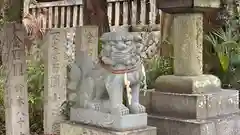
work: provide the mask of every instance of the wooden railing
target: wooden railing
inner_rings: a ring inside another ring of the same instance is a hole
[[[158,10],[156,10],[156,3],[155,5],[156,0],[134,0],[130,1],[122,0],[108,0],[108,16],[110,21],[110,25],[112,26],[127,25],[135,25],[142,24],[140,25],[151,24],[156,24],[157,22],[157,18],[159,15]]]
[[[28,11],[34,15],[37,15],[38,11],[42,9],[42,8],[46,8],[47,10],[47,17],[42,27],[45,28],[63,28],[67,27],[67,28],[71,27],[82,26],[83,24],[83,5],[82,0],[80,0],[75,3],[65,1],[47,2],[39,3],[36,5],[30,5],[30,11]]]
[[[110,26],[133,25],[145,25],[158,24],[160,21],[160,11],[156,9],[156,3],[155,5],[156,0],[131,0],[133,1],[125,0],[107,0],[108,2],[108,12],[109,22]],[[36,5],[30,5],[30,7],[29,12],[33,14],[33,15],[37,15],[37,12],[43,8],[44,8],[48,9],[47,18],[44,22],[42,27],[45,28],[67,28],[71,27],[82,26],[83,24],[83,1],[81,0],[75,0],[74,2],[66,1],[47,2],[39,3]]]

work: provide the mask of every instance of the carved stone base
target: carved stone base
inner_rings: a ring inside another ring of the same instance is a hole
[[[71,122],[64,122],[66,123],[61,123],[60,135],[156,135],[156,128],[154,127],[147,126],[147,127],[135,130],[125,131],[120,132],[118,131],[112,131],[107,129],[95,127],[87,125],[78,124]]]
[[[70,113],[70,121],[78,122],[90,125],[99,126],[97,127],[102,127],[118,131],[123,131],[136,129],[145,128],[147,127],[147,115],[146,113],[138,114],[131,114],[122,116],[112,115],[108,113],[104,113],[88,109],[78,108],[77,109],[71,108]]]

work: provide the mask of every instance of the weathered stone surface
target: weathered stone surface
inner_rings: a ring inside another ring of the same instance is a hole
[[[122,132],[113,131],[102,128],[98,128],[87,125],[76,124],[71,122],[61,123],[61,133],[60,135],[94,135],[156,135],[156,128],[154,127],[150,127],[150,126],[143,128],[135,130],[126,131]]]
[[[61,112],[61,106],[66,99],[66,78],[67,72],[66,70],[68,61],[65,53],[66,51],[66,46],[64,45],[67,41],[66,42],[66,37],[67,35],[66,30],[62,29],[51,29],[46,37],[46,41],[44,45],[44,62],[45,66],[44,81],[44,131],[45,134],[59,134],[60,130],[60,126],[59,124],[62,120],[66,120],[64,116]]]
[[[202,70],[203,65],[202,62],[202,53],[203,49],[202,45],[203,39],[203,15],[200,13],[195,13],[191,14],[178,14],[174,15],[173,26],[173,35],[174,55],[174,75],[181,76],[194,76],[201,75],[203,71]]]
[[[219,8],[221,5],[221,0],[157,0],[157,7],[163,11],[165,12],[172,13],[184,13],[196,11],[201,12],[205,12],[211,10],[213,8]]]
[[[156,91],[166,92],[181,93],[204,93],[212,91],[219,91],[221,87],[221,83],[220,79],[212,75],[208,75],[190,76],[181,76],[167,75],[165,76],[161,76],[157,78],[155,85]]]
[[[150,115],[148,116],[149,125],[158,127],[157,128],[157,134],[160,135],[239,135],[240,133],[240,118],[239,114],[233,114],[225,116],[219,117],[212,119],[205,120],[179,119],[167,117],[162,117]]]
[[[210,117],[214,117],[233,113],[240,111],[238,109],[239,100],[238,97],[238,91],[232,90],[222,90],[222,91],[214,93],[202,94],[181,94],[173,93],[159,92],[155,92],[152,96],[152,113],[162,116],[166,116],[182,118],[197,119],[205,119]]]
[[[121,116],[108,113],[103,113],[98,111],[94,111],[89,109],[77,108],[78,109],[71,108],[70,115],[70,120],[72,121],[79,122],[91,125],[93,125],[106,128],[111,129],[118,131],[123,131],[141,128],[142,127],[147,127],[147,115],[146,113],[136,114],[132,114]]]
[[[24,32],[24,28],[22,24],[14,23],[8,23],[3,27],[3,31],[1,34],[2,56],[3,68],[5,72],[4,89],[4,103],[5,111],[6,131],[6,135],[29,135],[29,123],[28,100],[27,80],[26,67],[26,58],[25,51],[24,36],[26,36]]]

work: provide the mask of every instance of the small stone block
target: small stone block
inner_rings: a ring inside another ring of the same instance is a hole
[[[99,127],[95,127],[87,125],[72,123],[74,122],[64,122],[66,123],[61,123],[60,134],[61,135],[156,135],[156,128],[154,127],[147,126],[147,127],[135,130],[125,131],[120,132],[118,131],[113,131]]]
[[[212,119],[203,120],[183,119],[178,119],[170,117],[164,117],[149,115],[149,125],[158,127],[157,128],[157,135],[240,135],[240,118],[239,114],[232,114],[224,116],[223,116]]]
[[[136,129],[143,128],[147,127],[147,115],[146,113],[136,114],[130,114],[121,116],[116,115],[112,115],[109,113],[103,113],[101,112],[88,109],[80,108],[74,109],[76,108],[71,108],[70,113],[70,120],[76,122],[78,122],[91,125],[107,128],[113,130],[120,131],[131,130]]]
[[[158,8],[165,12],[172,13],[184,13],[188,12],[199,11],[204,12],[210,10],[208,9],[216,8],[220,8],[221,2],[221,0],[157,0],[157,8]]]
[[[166,76],[161,76],[157,78],[155,85],[156,92],[157,91],[166,92],[179,93],[183,93],[188,94],[195,93],[199,94],[200,93],[207,93],[211,91],[220,91],[221,89],[221,82],[219,78],[215,76],[211,75],[207,75],[191,76],[182,76],[168,75],[164,75]]]
[[[220,92],[204,94],[181,94],[173,93],[159,92],[155,92],[152,96],[152,112],[161,116],[167,116],[180,118],[199,119],[205,119],[210,117],[214,117],[228,114],[235,113],[239,111],[238,107],[239,103],[238,91],[234,90],[221,90]]]

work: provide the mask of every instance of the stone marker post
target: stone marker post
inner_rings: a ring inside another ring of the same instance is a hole
[[[95,60],[98,56],[98,26],[84,26],[76,28],[76,43],[75,47],[76,57],[76,62],[78,58],[77,57],[78,53],[82,53],[79,51],[88,51],[90,56],[92,56],[92,59]]]
[[[173,29],[174,59],[174,75],[160,76],[156,81],[156,93],[152,95],[152,114],[149,115],[149,124],[158,127],[158,134],[161,135],[236,135],[240,134],[239,126],[240,116],[234,113],[239,112],[238,106],[239,102],[238,95],[238,91],[221,89],[221,83],[219,79],[212,75],[204,75],[202,72],[202,67],[203,59],[202,61],[203,27],[203,13],[214,8],[220,8],[220,0],[158,0],[158,7],[164,11],[174,15]]]
[[[47,34],[44,46],[45,65],[44,92],[44,133],[47,134],[56,134],[56,135],[60,134],[59,123],[66,118],[61,114],[61,107],[62,103],[66,100],[66,85],[67,61],[65,58],[66,46],[64,45],[67,41],[66,40],[66,30],[64,29],[51,29]]]
[[[6,80],[4,83],[5,87],[4,98],[5,115],[6,131],[6,135],[29,135],[29,123],[28,100],[27,82],[26,63],[26,59],[24,41],[24,27],[20,24],[13,23],[5,24],[4,31],[2,37],[2,42],[3,48],[2,52],[3,64],[6,75]]]
[[[77,27],[75,31],[75,47],[74,45],[75,53],[75,59],[76,63],[81,64],[79,63],[84,63],[86,62],[82,56],[84,56],[80,54],[83,52],[86,52],[91,56],[93,60],[96,60],[98,56],[98,27],[96,26],[80,26],[82,27]],[[67,99],[68,101],[72,101],[77,96],[76,91],[73,91],[69,89],[67,89]]]

